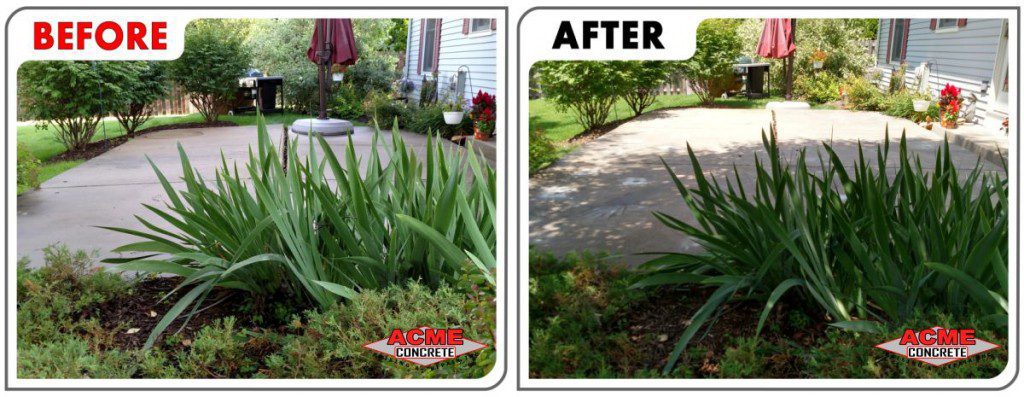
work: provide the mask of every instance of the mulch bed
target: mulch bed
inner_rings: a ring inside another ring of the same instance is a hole
[[[631,339],[635,344],[639,356],[648,358],[649,362],[643,363],[644,367],[659,370],[664,367],[680,336],[690,323],[690,319],[714,291],[714,286],[693,288],[666,288],[632,307],[625,320]],[[713,376],[719,373],[718,362],[735,337],[750,337],[755,334],[756,322],[764,307],[753,302],[740,302],[723,304],[721,313],[709,328],[705,328],[694,336],[688,348],[699,346],[706,350],[704,357],[687,357],[685,352],[676,365],[689,365],[696,373],[706,376]],[[786,341],[795,342],[804,346],[813,346],[819,337],[824,337],[826,328],[824,322],[810,329],[794,327],[784,320],[777,322],[781,332],[772,333],[767,323],[760,338],[770,343]],[[776,377],[800,377],[799,369],[801,364],[796,357],[773,357],[768,360]],[[772,318],[779,318],[778,313],[787,309],[784,301],[775,306]]]
[[[134,285],[131,294],[120,295],[116,298],[84,309],[78,315],[80,319],[94,318],[98,320],[102,329],[111,333],[109,341],[110,345],[102,348],[124,350],[139,349],[143,347],[151,332],[181,296],[189,291],[189,287],[183,288],[166,299],[162,299],[184,280],[180,277],[152,277],[143,280]],[[203,303],[200,310],[186,324],[183,316],[175,319],[157,340],[156,346],[168,335],[177,333],[183,341],[181,348],[186,347],[191,339],[200,329],[218,319],[229,316],[236,317],[235,327],[254,330],[269,329],[284,333],[288,327],[283,323],[273,323],[273,315],[263,315],[261,309],[253,306],[245,293],[234,290],[215,288]],[[261,325],[254,319],[258,316],[263,320]]]
[[[87,160],[100,155],[116,147],[129,141],[130,139],[154,132],[169,130],[192,128],[237,126],[237,124],[227,121],[218,121],[210,123],[182,123],[162,125],[143,129],[136,132],[133,137],[123,136],[108,139],[89,143],[83,150],[67,151],[52,157],[47,161],[51,162],[79,160]]]

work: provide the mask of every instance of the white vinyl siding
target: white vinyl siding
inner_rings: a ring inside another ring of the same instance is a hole
[[[457,77],[460,68],[470,71],[465,78],[463,94],[467,101],[480,90],[492,94],[496,94],[497,80],[497,33],[490,29],[490,20],[483,20],[488,22],[487,30],[463,34],[464,19],[460,18],[444,18],[441,24],[441,37],[438,61],[439,96],[443,98],[453,75]],[[407,66],[404,71],[404,77],[412,81],[416,87],[410,97],[413,102],[418,101],[423,78],[432,79],[430,71],[418,70],[420,53],[419,49],[421,24],[420,19],[409,19],[410,44],[407,49]]]
[[[960,27],[955,31],[942,31],[937,20],[935,31],[930,28],[931,19],[911,19],[909,26],[905,62],[907,64],[906,79],[909,83],[914,77],[914,70],[924,62],[930,62],[929,89],[934,98],[947,82],[964,90],[963,95],[968,96],[973,92],[978,98],[976,115],[983,124],[991,107],[992,95],[997,87],[992,80],[995,73],[996,61],[1004,19],[968,19],[965,26]],[[899,62],[891,62],[886,58],[889,41],[890,19],[880,19],[878,35],[880,45],[876,51],[876,63],[881,72],[879,83],[881,87],[887,87],[893,72],[899,68]],[[990,82],[987,91],[981,92],[985,81]],[[957,20],[952,19],[954,28]]]

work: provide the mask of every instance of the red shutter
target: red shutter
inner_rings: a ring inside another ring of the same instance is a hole
[[[416,72],[417,74],[421,74],[423,69],[423,47],[425,43],[424,40],[425,19],[420,19],[419,42],[418,54],[417,58],[418,68]]]
[[[491,30],[497,30],[497,19],[491,19],[490,22],[491,22],[490,24]]]
[[[901,62],[902,62],[906,59],[908,42],[909,36],[909,31],[910,19],[904,19],[903,22],[904,25],[903,34],[904,35],[902,43]]]
[[[935,30],[937,26],[937,19],[931,19],[930,22],[929,29],[931,30]]]
[[[470,30],[471,19],[467,18],[463,18],[462,34],[465,34],[463,35],[469,34]]]
[[[958,19],[957,24],[958,27],[962,27],[966,26],[967,20],[968,19]]]
[[[890,19],[890,25],[888,31],[888,39],[886,43],[886,53],[885,62],[889,64],[891,57],[891,51],[893,32],[894,24],[894,20]]]
[[[441,35],[442,19],[436,19],[435,35],[434,46],[435,46],[433,68],[433,72],[438,72]]]

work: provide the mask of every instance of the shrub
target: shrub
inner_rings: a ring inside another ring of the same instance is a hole
[[[463,118],[459,125],[449,125],[445,123],[443,115],[444,105],[436,104],[423,105],[410,111],[408,125],[409,130],[420,133],[435,133],[444,138],[449,138],[456,135],[472,133],[472,120],[469,118]]]
[[[929,95],[903,90],[882,99],[881,105],[881,109],[885,114],[896,117],[911,119],[917,121],[922,115],[914,111],[913,104],[913,100],[918,99],[930,99]],[[924,115],[929,116],[934,120],[938,121],[940,110],[936,104],[932,103]]]
[[[862,148],[857,161],[848,169],[830,145],[823,144],[826,160],[808,161],[802,148],[793,164],[784,160],[773,137],[763,137],[767,163],[755,161],[755,188],[749,191],[728,178],[724,183],[706,177],[694,152],[688,149],[697,188],[686,188],[666,162],[665,166],[699,225],[694,226],[661,212],[654,214],[662,223],[691,237],[709,251],[702,254],[671,253],[641,265],[650,275],[637,286],[673,284],[712,284],[718,287],[691,319],[671,355],[664,371],[670,371],[691,339],[708,323],[722,305],[733,300],[753,298],[765,304],[757,328],[758,334],[775,304],[786,294],[798,294],[797,307],[830,318],[834,327],[856,331],[878,331],[880,323],[901,322],[926,309],[962,316],[976,316],[1000,327],[1007,323],[1008,185],[1005,175],[985,173],[978,167],[964,174],[952,162],[948,141],[936,154],[935,167],[925,172],[919,159],[908,155],[906,137],[900,139],[895,173],[874,170],[872,164],[889,164],[889,137],[869,165]]]
[[[333,92],[331,109],[336,116],[343,119],[355,119],[367,114],[364,109],[361,97],[357,94],[355,89],[351,85],[343,83],[335,86]]]
[[[39,176],[40,160],[34,156],[25,143],[19,141],[17,145],[17,160],[16,181],[19,192],[25,190],[34,189],[39,186]]]
[[[867,78],[858,76],[847,80],[843,86],[847,102],[850,107],[857,110],[877,111],[882,109],[885,97],[881,91],[870,81]]]
[[[119,84],[123,90],[119,98],[119,106],[114,109],[114,115],[124,130],[127,136],[132,137],[140,126],[150,119],[152,112],[149,105],[163,97],[166,92],[166,78],[164,70],[164,64],[159,62],[125,62],[126,72],[123,81]]]
[[[362,110],[369,119],[373,120],[379,125],[385,127],[390,127],[397,121],[401,124],[405,125],[411,111],[405,103],[392,99],[389,95],[384,92],[376,91],[368,94],[363,101],[362,106]],[[415,130],[417,131],[426,132],[425,130]]]
[[[233,105],[238,87],[238,80],[250,66],[250,54],[243,44],[243,37],[218,20],[198,20],[190,23],[186,29],[184,50],[181,56],[169,64],[169,75],[188,95],[190,101],[198,110],[206,122],[215,122],[219,115],[226,113]]]
[[[679,68],[704,105],[709,105],[729,89],[734,80],[733,69],[732,65],[740,54],[742,43],[736,29],[738,25],[738,20],[722,19],[706,19],[698,26],[696,34],[696,51],[690,59],[678,63]]]
[[[82,150],[90,143],[102,118],[109,112],[118,108],[124,89],[118,84],[126,80],[126,62],[42,61],[26,62],[18,70],[21,87],[18,98],[24,110],[25,117],[45,122],[44,128],[55,127],[55,139],[70,151]]]
[[[553,142],[541,129],[535,129],[530,132],[529,139],[529,172],[531,175],[548,166],[559,157],[558,151]]]
[[[141,252],[141,257],[107,259],[122,270],[177,274],[187,278],[180,287],[189,289],[155,327],[145,347],[152,346],[157,336],[178,316],[194,313],[214,286],[237,289],[264,298],[286,289],[325,309],[342,299],[353,300],[362,292],[416,279],[432,287],[460,276],[468,264],[492,284],[496,242],[495,171],[471,150],[449,149],[437,137],[430,137],[425,148],[427,161],[422,161],[405,143],[396,129],[386,145],[379,131],[373,135],[368,159],[358,159],[350,136],[341,158],[321,136],[307,156],[290,155],[283,165],[261,116],[258,120],[258,146],[250,155],[245,178],[223,162],[214,184],[208,184],[192,166],[180,145],[184,185],[179,193],[158,168],[153,167],[170,200],[167,211],[146,205],[153,214],[176,227],[173,233],[142,219],[145,230],[107,228],[140,238],[140,242],[119,247],[115,252]],[[299,153],[296,141],[292,141],[287,153]],[[153,254],[166,254],[164,259],[154,259]]]
[[[438,99],[438,93],[437,72],[433,72],[431,80],[424,75],[421,84],[419,101],[419,105],[423,106],[435,103]]]
[[[840,98],[840,89],[839,78],[830,75],[826,73],[818,73],[810,75],[800,76],[796,79],[794,86],[795,93],[809,102],[821,104],[835,101]]]
[[[667,79],[671,73],[670,63],[663,61],[617,61],[613,63],[624,73],[624,90],[621,95],[623,99],[633,112],[634,116],[638,116],[654,103],[657,95],[657,90]]]
[[[494,95],[486,93],[481,90],[472,98],[472,106],[470,114],[470,119],[475,123],[475,127],[484,133],[490,135],[495,131],[496,126],[497,110],[496,99]]]
[[[536,71],[536,77],[545,97],[564,111],[571,111],[585,132],[605,124],[609,116],[612,107],[626,87],[624,83],[622,71],[616,68],[614,62],[598,61],[544,61],[536,63],[533,67]]]
[[[358,95],[363,96],[375,92],[389,92],[393,81],[401,77],[401,73],[395,69],[396,60],[391,57],[376,55],[360,58],[356,64],[349,67],[344,77],[345,81],[353,87]]]

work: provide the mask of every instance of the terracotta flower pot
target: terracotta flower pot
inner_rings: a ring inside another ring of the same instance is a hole
[[[474,139],[477,140],[486,140],[490,139],[490,133],[488,133],[481,131],[478,125],[474,124]]]
[[[955,129],[957,126],[956,120],[949,120],[945,117],[944,113],[941,117],[941,126],[948,129]]]

